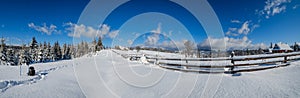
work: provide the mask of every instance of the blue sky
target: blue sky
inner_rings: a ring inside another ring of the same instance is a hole
[[[194,41],[202,46],[208,45],[208,42],[213,42],[218,46],[220,39],[209,38],[202,27],[198,28],[198,24],[193,22],[193,17],[190,17],[186,11],[165,2],[167,0],[150,0],[134,3],[130,5],[134,8],[143,6],[145,2],[149,5],[143,9],[137,9],[133,10],[120,7],[121,8],[114,13],[118,13],[112,16],[103,23],[95,25],[77,24],[79,17],[89,2],[88,0],[0,0],[0,34],[7,39],[7,44],[16,44],[29,43],[32,37],[35,36],[39,42],[49,41],[52,43],[56,41],[63,43],[73,43],[73,37],[76,41],[87,40],[89,41],[98,36],[102,36],[105,45],[122,45],[126,46],[137,45],[160,46],[166,46],[170,47],[175,46],[180,47],[185,40],[190,40]],[[236,48],[238,49],[264,47],[268,46],[270,42],[282,42],[291,44],[295,42],[300,42],[300,27],[300,0],[208,0],[218,17],[222,27],[228,47]],[[151,12],[149,12],[130,17],[125,18],[131,14],[146,10]],[[163,10],[162,12],[173,13],[173,16],[158,12],[154,10]],[[175,17],[181,17],[179,21]],[[169,7],[175,7],[171,10]],[[120,21],[125,23],[121,25]]]

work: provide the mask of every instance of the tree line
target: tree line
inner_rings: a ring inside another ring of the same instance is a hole
[[[34,63],[38,63],[51,62],[59,60],[66,60],[83,56],[84,55],[90,53],[95,53],[100,50],[104,49],[104,47],[100,36],[97,42],[95,38],[91,43],[85,42],[87,41],[82,41],[76,45],[63,43],[65,44],[62,45],[61,46],[57,40],[52,46],[50,42],[38,43],[35,37],[33,37],[29,45],[24,44],[20,46],[9,46],[5,44],[5,39],[1,37],[0,56],[0,65],[28,65]]]

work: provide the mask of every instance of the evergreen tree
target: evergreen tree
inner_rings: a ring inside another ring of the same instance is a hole
[[[43,50],[42,59],[43,57],[43,62],[47,62],[47,43],[44,41],[42,49]]]
[[[87,42],[83,41],[80,43],[78,43],[76,50],[76,54],[75,52],[77,58],[78,57],[79,57],[84,55],[88,53],[89,51],[89,46]]]
[[[67,50],[66,48],[65,55],[66,57],[64,58],[69,59],[71,59],[71,45],[68,45]]]
[[[36,37],[33,37],[31,43],[30,42],[30,47],[31,49],[35,49],[38,48],[38,44],[35,38]]]
[[[53,47],[52,48],[51,52],[52,58],[53,61],[60,60],[62,56],[61,49],[58,42],[55,42]]]
[[[63,56],[62,54],[62,59],[70,59],[71,58],[70,49],[70,45],[65,44],[64,43],[62,52]]]
[[[62,53],[61,48],[58,42],[57,43],[57,58],[59,61],[62,57]]]
[[[29,65],[31,61],[30,60],[30,56],[27,50],[25,49],[26,45],[24,45],[23,44],[22,49],[19,56],[20,60],[19,58],[19,65],[20,65],[24,64]]]
[[[299,46],[295,41],[294,50],[295,51],[299,51]]]
[[[10,49],[9,48],[6,54],[7,54],[7,64],[10,65],[16,65],[17,63],[16,64],[16,59],[14,54],[15,54],[14,50]]]
[[[63,44],[62,53],[62,59],[66,59],[66,53],[65,53],[67,49],[67,45],[65,44]]]
[[[57,51],[55,47],[56,47],[56,43],[55,42],[52,48],[51,49],[51,53],[50,51],[51,56],[50,56],[52,61],[56,61],[57,53],[56,55],[57,52],[55,51]]]
[[[85,42],[83,40],[78,46],[78,56],[77,57],[83,56],[85,53]]]
[[[37,55],[38,51],[37,53],[38,44],[35,38],[36,37],[33,37],[31,42],[30,45],[30,52],[32,61],[34,62],[38,61],[38,53]]]
[[[6,65],[7,60],[6,51],[5,39],[3,38],[1,38],[1,42],[0,55],[0,61],[1,65]]]
[[[81,50],[82,47],[81,46],[82,41],[80,44],[79,42],[77,46],[74,54],[75,54],[75,57],[80,57],[81,53],[82,55]]]
[[[36,61],[40,62],[44,62],[44,49],[42,45],[39,46],[41,47],[39,47],[37,55],[38,55],[38,60]]]
[[[97,50],[97,43],[95,37],[92,42],[92,47],[91,48],[93,53],[94,51],[94,54]]]
[[[49,42],[48,43],[46,47],[46,51],[45,49],[46,53],[45,51],[46,58],[46,61],[50,61],[52,59],[51,54],[51,46]]]
[[[74,45],[70,45],[70,54],[71,58],[75,58],[76,56],[76,47],[75,49]]]
[[[96,51],[99,51],[103,49],[104,48],[102,42],[102,38],[100,37],[99,36],[98,41],[96,47]]]
[[[89,50],[89,47],[87,42],[84,42],[84,47],[83,51],[84,49],[84,54],[88,54]]]

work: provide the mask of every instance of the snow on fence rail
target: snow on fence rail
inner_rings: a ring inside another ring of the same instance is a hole
[[[147,54],[146,53],[146,57],[150,63],[152,63],[156,64],[162,68],[187,72],[211,73],[224,73],[231,72],[229,73],[236,72],[245,72],[262,70],[274,68],[281,67],[289,65],[288,61],[296,60],[300,60],[300,52],[293,52],[291,53],[270,54],[260,55],[240,56],[233,57],[211,58],[167,58],[163,57],[147,56]],[[130,57],[139,58],[143,55],[132,54],[128,55],[128,53],[126,56],[122,56],[127,58]],[[231,63],[227,63],[201,64],[204,62],[222,62],[222,61],[226,62],[230,62]],[[192,64],[189,62],[202,62],[199,64]],[[259,66],[262,65],[266,65],[271,64],[267,66]],[[280,63],[281,61],[281,64],[277,64],[275,63]],[[118,52],[114,51],[115,52],[119,54]]]

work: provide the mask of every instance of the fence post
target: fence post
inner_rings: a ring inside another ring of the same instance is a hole
[[[158,65],[158,55],[156,53],[155,64]]]
[[[233,60],[234,54],[234,52],[232,50],[231,56],[231,60],[232,66],[230,67],[230,71],[233,73],[235,63],[234,62],[234,58]]]
[[[287,56],[285,56],[284,59],[284,63],[287,63]]]
[[[231,58],[232,67],[231,65],[230,69],[232,73],[233,72],[235,64],[233,58]]]

